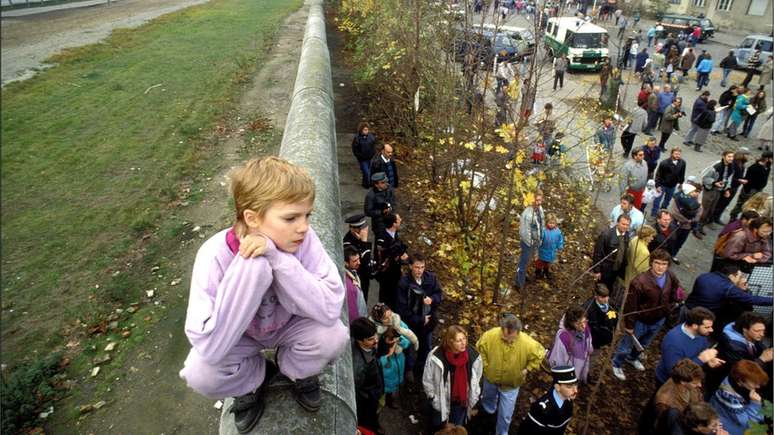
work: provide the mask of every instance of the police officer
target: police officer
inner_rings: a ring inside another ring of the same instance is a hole
[[[395,213],[397,209],[393,189],[389,185],[387,177],[384,172],[373,173],[371,177],[373,187],[368,192],[365,198],[364,213],[371,218],[371,227],[376,237],[384,230],[384,217],[390,213]]]
[[[553,386],[546,394],[532,404],[527,416],[519,427],[518,435],[563,435],[573,415],[573,405],[572,401],[578,394],[578,381],[576,377],[574,367],[570,366],[558,366],[552,368]]]
[[[368,293],[372,276],[373,267],[372,252],[372,245],[368,241],[368,228],[366,214],[359,213],[346,218],[345,221],[349,226],[349,230],[345,235],[343,239],[343,247],[352,246],[360,255],[360,266],[357,271],[360,281],[362,291],[367,304],[368,298]]]

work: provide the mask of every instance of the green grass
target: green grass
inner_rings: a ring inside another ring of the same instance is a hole
[[[149,259],[130,258],[139,249],[141,236],[156,230],[158,248],[143,246],[155,256],[165,256],[165,238],[174,238],[178,230],[163,221],[169,214],[168,202],[176,198],[180,183],[206,170],[217,150],[206,139],[214,125],[233,105],[241,85],[262,61],[283,17],[299,7],[301,0],[217,0],[165,16],[137,29],[117,31],[102,43],[71,50],[52,59],[59,64],[32,79],[9,85],[2,93],[2,286],[3,305],[15,311],[2,311],[3,361],[12,366],[35,351],[43,353],[61,343],[64,331],[78,319],[88,323],[112,301],[124,303],[136,300],[148,284]]]

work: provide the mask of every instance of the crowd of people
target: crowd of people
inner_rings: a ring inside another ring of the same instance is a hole
[[[298,405],[311,413],[321,409],[320,372],[350,345],[359,433],[385,433],[380,421],[381,409],[403,407],[402,394],[411,387],[421,390],[429,433],[508,433],[515,416],[522,435],[563,434],[572,419],[574,402],[582,386],[596,382],[609,371],[619,382],[630,382],[626,370],[645,371],[649,345],[666,329],[654,367],[654,392],[640,418],[638,431],[643,434],[710,433],[740,435],[755,422],[762,421],[762,399],[771,399],[771,321],[754,312],[754,306],[773,306],[773,297],[751,294],[747,281],[758,267],[772,267],[772,196],[765,192],[774,156],[762,140],[757,159],[748,166],[749,148],[721,152],[720,159],[696,175],[688,175],[680,146],[673,145],[664,159],[673,131],[690,122],[683,144],[701,152],[709,134],[749,137],[758,114],[766,111],[765,83],[751,91],[749,78],[714,99],[709,91],[703,91],[686,114],[677,89],[692,68],[697,70],[697,90],[702,91],[712,68],[711,56],[693,52],[698,38],[660,38],[657,28],[647,47],[629,46],[635,70],[643,82],[632,117],[622,130],[621,145],[626,161],[622,170],[619,203],[609,213],[609,226],[597,236],[588,270],[595,283],[585,303],[564,307],[551,343],[541,343],[525,332],[521,318],[510,312],[499,313],[496,324],[474,340],[462,325],[445,325],[438,313],[444,294],[440,278],[428,268],[432,260],[407,245],[402,238],[397,190],[400,182],[394,144],[380,142],[366,122],[359,125],[351,146],[365,190],[363,212],[346,217],[349,228],[343,239],[344,281],[308,221],[315,195],[313,179],[302,169],[274,156],[250,161],[231,174],[235,223],[207,240],[196,255],[185,331],[192,346],[180,375],[192,389],[208,397],[234,397],[229,412],[239,433],[252,432],[265,412],[265,387],[277,376],[289,378]],[[552,283],[566,241],[557,215],[543,210],[543,193],[536,190],[519,218],[519,257],[512,286],[518,290],[539,279]],[[688,237],[706,238],[720,224],[710,270],[699,274],[688,293],[672,269]],[[533,147],[533,164],[562,150],[552,105],[548,102],[535,124],[542,149]],[[505,111],[505,89],[512,80],[525,80],[521,116],[530,117],[535,96],[529,93],[529,77],[506,64],[496,69],[498,106]],[[550,370],[552,382],[524,415],[514,415],[521,388],[545,366]],[[608,152],[616,150],[616,129],[613,118],[605,119],[594,136]],[[554,87],[563,88],[567,59],[561,55],[554,63]],[[624,34],[629,21],[612,9],[599,18],[615,20]],[[503,2],[516,10],[530,7],[528,2]],[[339,320],[342,305],[348,314],[348,328]],[[720,219],[736,197],[728,223]],[[727,80],[730,59],[720,62]],[[373,279],[378,283],[378,296],[370,291]],[[264,353],[266,348],[278,349],[272,358]],[[658,49],[652,56],[647,51],[654,41]],[[644,145],[635,146],[636,138],[645,135]],[[658,128],[660,139],[650,135]]]

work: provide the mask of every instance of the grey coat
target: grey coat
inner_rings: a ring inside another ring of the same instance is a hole
[[[677,110],[674,105],[670,105],[665,109],[663,117],[661,121],[660,130],[661,132],[671,134],[675,130],[679,130],[678,121],[680,117],[678,108]]]

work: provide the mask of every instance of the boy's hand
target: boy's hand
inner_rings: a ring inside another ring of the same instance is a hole
[[[253,258],[262,255],[266,252],[268,243],[265,235],[259,234],[250,234],[243,237],[240,241],[239,254],[244,258]]]

